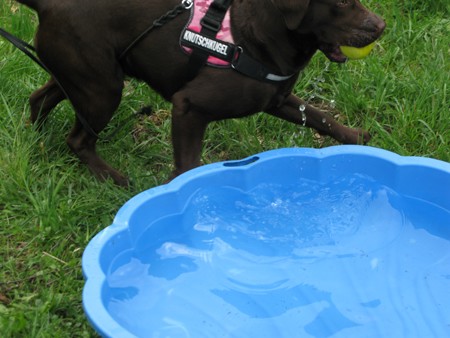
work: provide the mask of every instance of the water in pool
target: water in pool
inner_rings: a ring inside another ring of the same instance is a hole
[[[405,197],[365,176],[350,175],[326,184],[307,180],[299,180],[288,185],[261,184],[246,192],[232,187],[206,188],[197,191],[187,203],[182,214],[168,216],[151,225],[133,249],[120,255],[110,267],[104,292],[107,307],[115,319],[135,335],[143,337],[318,337],[450,337],[450,223],[450,212],[425,202]]]

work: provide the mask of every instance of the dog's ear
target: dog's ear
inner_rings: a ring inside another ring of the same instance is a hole
[[[271,0],[274,5],[282,14],[285,22],[288,29],[293,30],[297,28],[300,24],[303,18],[307,11],[310,1],[311,0]]]

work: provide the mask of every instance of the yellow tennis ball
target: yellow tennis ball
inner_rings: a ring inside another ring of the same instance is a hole
[[[347,58],[355,60],[365,58],[371,51],[375,45],[375,41],[370,44],[360,48],[348,46],[340,46],[341,51]]]

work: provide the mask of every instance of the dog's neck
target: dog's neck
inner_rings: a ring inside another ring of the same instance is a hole
[[[280,11],[275,8],[272,0],[249,0],[247,1],[235,1],[231,8],[231,13],[232,31],[236,44],[240,45],[253,57],[267,66],[277,70],[282,74],[288,74],[295,73],[304,68],[313,55],[317,50],[313,35],[300,35],[294,31],[290,31],[286,26],[285,20]],[[251,20],[247,20],[250,13]]]

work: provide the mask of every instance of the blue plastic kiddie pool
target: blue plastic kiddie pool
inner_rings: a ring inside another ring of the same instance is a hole
[[[82,264],[86,282],[83,293],[83,304],[88,319],[101,335],[111,337],[234,337],[238,338],[353,337],[450,337],[450,164],[429,158],[405,157],[372,147],[354,146],[336,146],[318,150],[299,148],[269,151],[238,161],[207,165],[184,174],[168,184],[142,192],[126,203],[119,211],[113,223],[94,237],[84,252]]]

